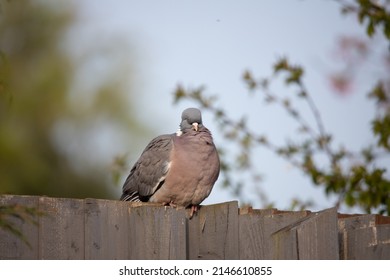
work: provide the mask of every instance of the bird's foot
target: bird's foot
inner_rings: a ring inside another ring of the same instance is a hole
[[[169,207],[170,206],[174,208],[177,208],[177,204],[173,203],[173,201],[170,201],[169,203]]]
[[[177,204],[173,203],[173,201],[171,201],[167,203],[163,203],[163,206],[169,206],[175,208],[177,208]]]
[[[199,211],[199,206],[197,205],[192,205],[191,207],[190,216],[190,220],[192,218],[195,213],[197,213],[198,209]]]

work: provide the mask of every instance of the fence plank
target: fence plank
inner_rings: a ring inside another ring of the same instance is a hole
[[[238,205],[237,201],[233,201],[214,205],[202,206],[200,210],[192,219],[188,221],[188,259],[239,259],[238,248]]]
[[[130,208],[129,222],[128,226],[129,236],[128,236],[130,252],[130,259],[157,259],[161,260],[178,259],[186,259],[186,213],[184,209],[177,209],[170,207],[166,207],[145,204]]]
[[[390,225],[382,225],[372,226],[367,227],[357,228],[353,229],[349,229],[344,236],[345,247],[343,258],[351,260],[371,260],[390,259]]]
[[[22,240],[10,232],[0,229],[0,259],[17,259],[21,260],[38,259],[38,226],[34,224],[12,217],[2,217],[10,220],[16,228],[20,230],[30,245],[28,245]],[[0,205],[18,205],[26,207],[30,207],[38,209],[38,203],[39,197],[31,196],[0,195]],[[34,220],[38,221],[38,217]]]
[[[338,229],[337,224],[337,212],[336,208],[331,208],[315,213],[313,213],[297,222],[290,225],[273,234],[273,240],[278,251],[276,253],[276,258],[281,259],[339,259]],[[291,244],[293,244],[295,252],[290,250],[291,248]]]
[[[348,236],[352,230],[365,228],[375,226],[376,222],[376,215],[339,215],[338,225],[339,229],[339,233],[340,255],[340,259],[349,259],[349,247],[354,245],[349,244],[351,239]]]
[[[304,259],[330,260],[339,259],[338,229],[337,222],[337,208],[332,208],[320,212],[313,218],[305,222],[298,228],[298,232],[299,258]]]
[[[40,197],[39,200],[39,210],[44,213],[39,219],[39,259],[84,259],[84,211],[83,200],[79,199]]]
[[[93,199],[85,199],[85,259],[125,259],[129,258],[128,225],[128,218],[129,204],[120,201]]]
[[[275,250],[274,246],[277,245],[270,241],[273,233],[309,215],[310,211],[288,212],[282,212],[272,209],[272,211],[266,211],[262,212],[258,211],[254,212],[251,211],[245,214],[239,215],[239,253],[240,259],[273,259],[275,254]]]
[[[389,231],[390,223],[390,217],[377,215],[340,215],[339,223],[340,259],[380,259],[390,254],[390,235]]]
[[[377,244],[374,244],[374,246],[371,246],[373,254],[373,258],[371,259],[384,260],[390,260],[390,225],[388,224],[382,224],[384,225],[380,225],[376,226],[377,230],[376,231]]]

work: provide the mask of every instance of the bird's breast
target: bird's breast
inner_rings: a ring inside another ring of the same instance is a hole
[[[159,191],[154,194],[153,201],[158,202],[172,203],[186,207],[190,205],[197,205],[203,201],[210,193],[213,186],[219,175],[219,160],[217,152],[212,140],[210,137],[202,137],[200,135],[196,136],[184,137],[182,136],[174,137],[171,155],[171,163],[170,168],[165,180],[164,184]]]

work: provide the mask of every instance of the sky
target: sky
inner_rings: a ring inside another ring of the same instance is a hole
[[[341,16],[339,4],[335,1],[315,0],[308,1],[290,0],[259,1],[255,0],[234,1],[230,0],[207,1],[203,0],[135,1],[75,1],[78,19],[74,26],[79,39],[71,44],[82,44],[83,40],[108,40],[113,38],[131,45],[132,51],[127,58],[134,65],[131,73],[132,89],[137,91],[136,109],[139,119],[154,131],[156,135],[175,132],[178,127],[182,110],[195,104],[188,101],[173,105],[173,91],[179,83],[188,89],[204,85],[207,93],[219,95],[218,105],[224,108],[233,119],[246,115],[252,129],[273,139],[277,143],[282,143],[296,132],[296,127],[282,110],[264,105],[260,96],[249,97],[241,78],[243,71],[250,70],[257,77],[268,76],[272,71],[272,65],[278,58],[286,56],[293,62],[305,67],[305,79],[308,88],[322,115],[326,128],[337,136],[336,144],[348,143],[348,148],[357,149],[371,142],[368,122],[373,115],[373,106],[368,105],[365,94],[370,85],[364,85],[359,92],[343,97],[332,92],[326,78],[337,63],[334,53],[337,39],[342,35],[364,36],[364,30],[352,16]],[[298,197],[303,200],[312,199],[317,205],[311,210],[318,210],[333,206],[334,198],[326,198],[321,188],[314,188],[307,177],[267,150],[260,150],[256,155],[255,163],[263,177],[261,188],[278,209],[287,209],[293,197]],[[203,204],[211,204],[237,199],[217,183],[213,191]],[[210,114],[204,113],[203,122],[213,133],[216,145],[224,146],[226,142],[218,132],[217,125]],[[248,187],[245,195],[254,198],[253,206],[260,209],[261,203],[256,198],[255,191]],[[139,154],[131,156],[131,166],[144,148],[140,148]],[[286,87],[278,87],[277,91],[286,92]],[[145,145],[152,139],[145,139]],[[300,107],[305,112],[308,108]]]

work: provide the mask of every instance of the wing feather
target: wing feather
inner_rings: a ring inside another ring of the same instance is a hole
[[[155,138],[148,144],[137,161],[132,168],[123,186],[123,193],[120,200],[135,201],[148,201],[149,197],[155,193],[164,183],[165,178],[170,168],[170,155],[172,148],[172,144],[173,134],[165,134],[167,135],[162,135]]]

